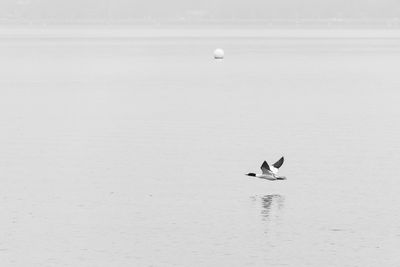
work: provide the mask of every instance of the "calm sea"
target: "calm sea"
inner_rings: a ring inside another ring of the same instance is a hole
[[[310,37],[248,36],[239,34],[232,36],[144,36],[125,38],[6,38],[0,45],[0,222],[0,261],[2,266],[312,266],[400,266],[400,176],[400,77],[400,38],[351,37],[329,38],[316,34]],[[245,172],[258,172],[262,161],[273,162],[285,155],[281,173],[289,178],[285,181],[272,182],[245,176]],[[225,49],[225,60],[213,60],[213,50],[218,47]]]

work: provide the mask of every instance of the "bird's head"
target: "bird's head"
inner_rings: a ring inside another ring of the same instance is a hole
[[[254,173],[249,173],[245,175],[249,176],[256,176],[256,174]]]

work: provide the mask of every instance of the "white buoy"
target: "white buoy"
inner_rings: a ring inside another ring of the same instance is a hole
[[[214,58],[217,59],[223,59],[224,57],[224,50],[223,50],[219,48],[215,50],[214,53]]]

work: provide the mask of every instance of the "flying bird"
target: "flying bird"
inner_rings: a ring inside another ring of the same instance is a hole
[[[270,181],[279,180],[286,180],[286,177],[284,176],[279,176],[277,175],[280,167],[281,167],[284,161],[284,157],[281,157],[280,159],[271,166],[270,166],[265,160],[261,166],[262,174],[250,173],[246,174],[247,176],[251,176],[263,179],[272,180]]]

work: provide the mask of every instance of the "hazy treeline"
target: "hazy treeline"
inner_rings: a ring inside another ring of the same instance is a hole
[[[0,5],[0,19],[3,23],[12,22],[65,22],[94,21],[101,22],[173,20],[180,21],[235,20],[312,19],[395,19],[400,18],[400,1],[396,0],[245,0],[134,0],[1,0]]]

